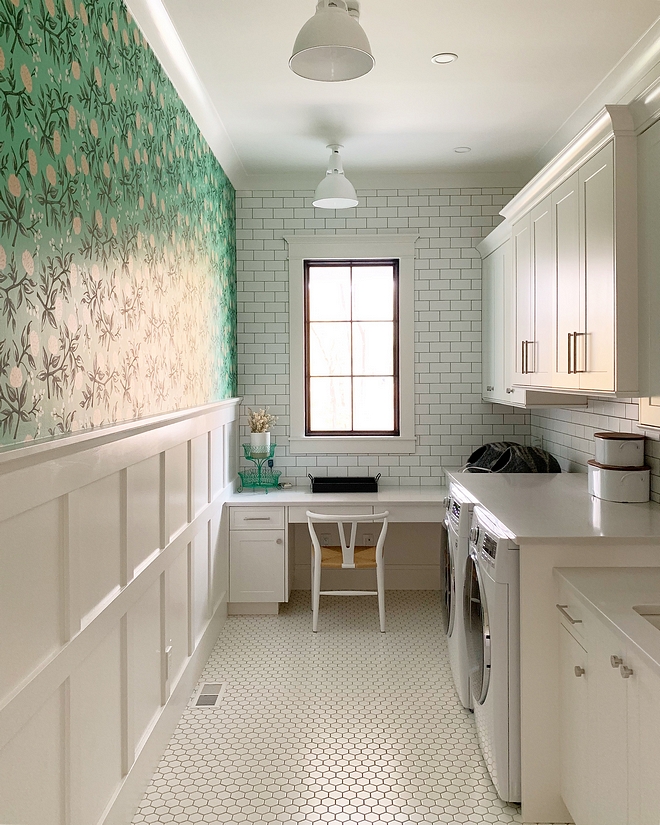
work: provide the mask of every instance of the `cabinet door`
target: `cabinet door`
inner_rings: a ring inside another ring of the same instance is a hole
[[[503,245],[486,257],[483,262],[482,269],[482,390],[484,398],[491,400],[502,400],[504,392],[504,306],[505,270],[510,252],[510,241],[506,241]]]
[[[530,227],[531,231],[533,290],[533,336],[525,347],[526,367],[530,374],[530,385],[540,387],[552,387],[554,343],[555,288],[554,269],[554,256],[552,236],[552,210],[551,197],[547,196],[531,213]]]
[[[560,623],[560,734],[561,790],[562,797],[574,820],[581,825],[596,825],[592,810],[592,785],[590,778],[591,765],[588,751],[590,739],[589,722],[589,701],[588,690],[590,676],[587,652],[564,626]]]
[[[285,535],[283,530],[243,530],[230,532],[230,602],[286,602],[286,574]]]
[[[514,383],[526,385],[530,383],[527,353],[532,349],[534,338],[533,309],[534,301],[534,292],[532,262],[532,240],[531,217],[528,213],[512,227],[512,260],[514,284],[514,304],[515,308],[513,341],[515,341],[514,366]]]
[[[627,663],[634,672],[628,680],[629,761],[629,825],[659,825],[660,816],[660,677],[654,672],[634,653],[628,652]]]
[[[614,391],[615,331],[614,187],[613,146],[610,142],[579,170],[582,252],[584,291],[586,297],[584,326],[578,338],[576,350],[576,360],[580,372],[580,389]]]
[[[553,356],[553,386],[576,390],[579,386],[579,374],[575,373],[575,340],[584,329],[584,294],[581,288],[579,183],[577,171],[551,194],[553,231],[555,241],[554,258],[556,302],[555,349]]]
[[[594,646],[591,637],[588,642],[590,681],[595,695],[592,710],[594,715],[592,724],[594,755],[592,771],[594,821],[601,825],[623,825],[627,824],[628,798],[628,731],[627,690],[629,679],[622,678],[620,668],[612,666],[611,656],[617,656],[624,664],[628,664],[624,643],[603,625],[598,624],[593,627]]]

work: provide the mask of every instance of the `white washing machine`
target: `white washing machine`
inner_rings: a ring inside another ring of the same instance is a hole
[[[519,653],[520,646],[519,611],[519,550],[501,523],[481,507],[475,506],[473,514],[464,593],[464,611],[471,687],[477,733],[486,764],[498,794],[506,802],[520,803],[520,676]]]
[[[445,524],[447,531],[447,547],[443,566],[445,611],[445,631],[447,635],[449,659],[453,678],[460,701],[464,707],[471,710],[473,706],[470,689],[464,617],[462,606],[466,566],[469,552],[469,537],[474,500],[458,483],[450,482],[449,495],[445,500],[446,509]]]

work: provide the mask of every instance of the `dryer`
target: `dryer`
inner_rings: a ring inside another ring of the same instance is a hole
[[[505,801],[519,803],[521,798],[520,779],[520,676],[519,549],[504,526],[483,508],[476,506],[473,513],[464,591],[464,610],[470,681],[478,737],[487,767],[499,796]]]
[[[445,524],[447,531],[447,545],[443,564],[445,629],[447,635],[449,659],[453,678],[460,701],[465,708],[472,709],[464,618],[462,606],[462,596],[464,589],[465,573],[469,550],[469,537],[474,499],[457,482],[451,482],[448,496],[445,500],[446,511]]]

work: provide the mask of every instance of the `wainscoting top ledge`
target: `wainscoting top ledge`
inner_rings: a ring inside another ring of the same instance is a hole
[[[144,432],[224,410],[240,404],[241,399],[234,397],[229,399],[198,406],[127,421],[36,441],[9,445],[0,448],[0,474],[16,470],[47,459],[51,459],[74,453],[82,449],[86,450]]]

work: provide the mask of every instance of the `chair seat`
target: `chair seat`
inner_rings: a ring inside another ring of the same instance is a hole
[[[358,546],[356,545],[354,549],[354,561],[356,569],[372,568],[376,568],[376,546]],[[342,550],[341,546],[324,546],[320,548],[322,553],[321,568],[342,569]]]

